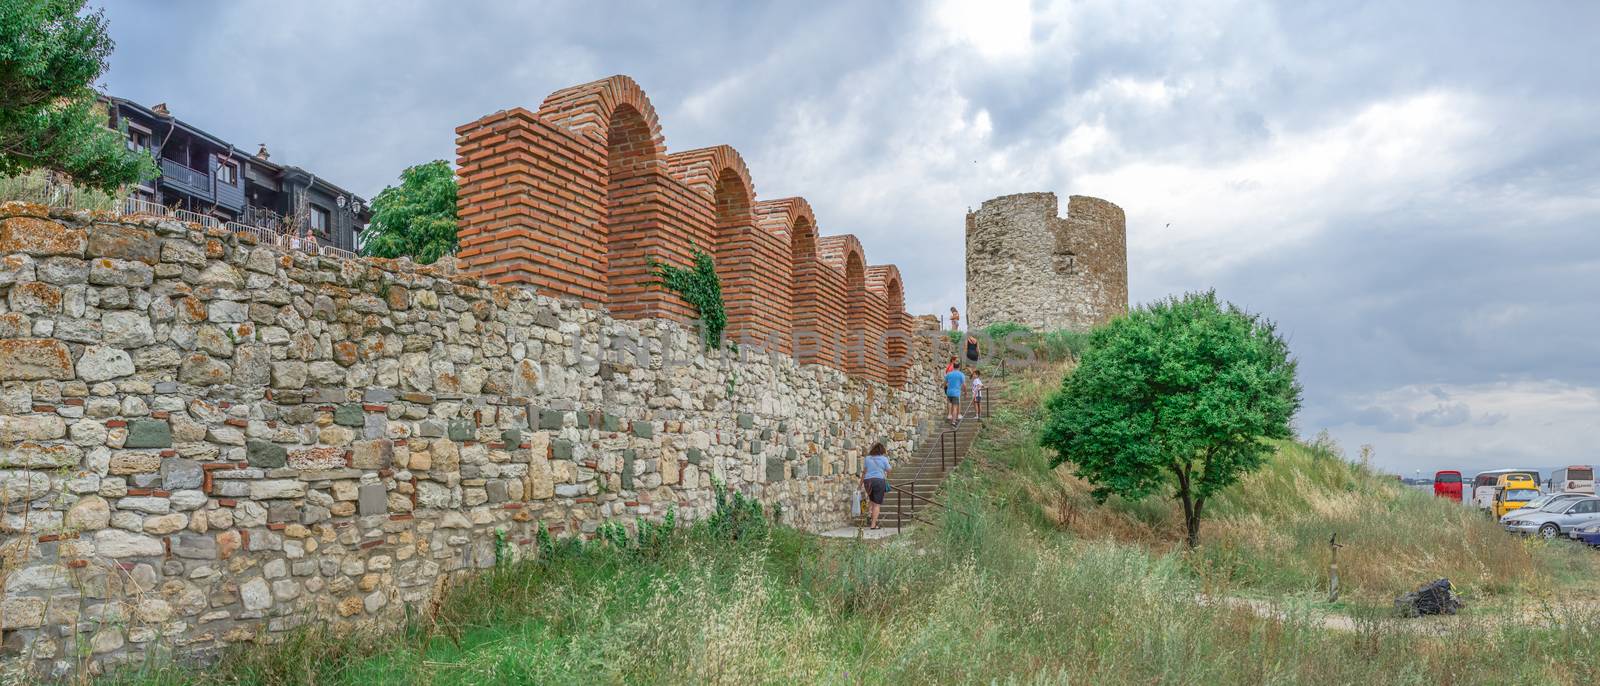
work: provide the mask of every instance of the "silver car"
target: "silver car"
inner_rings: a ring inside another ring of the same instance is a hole
[[[1572,493],[1563,492],[1544,494],[1530,501],[1521,508],[1508,512],[1499,519],[1503,525],[1522,514],[1526,514],[1536,511],[1548,511],[1560,508],[1563,504],[1574,500],[1596,497],[1592,494],[1584,493]]]
[[[1526,507],[1515,512],[1505,526],[1509,531],[1526,534],[1537,534],[1546,539],[1557,537],[1577,528],[1600,522],[1600,498],[1592,496],[1557,504],[1550,508],[1537,511],[1529,511]]]

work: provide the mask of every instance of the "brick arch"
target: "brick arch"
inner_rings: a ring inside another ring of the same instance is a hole
[[[712,197],[722,175],[729,172],[735,174],[748,192],[753,203],[755,192],[751,174],[740,153],[730,145],[719,145],[710,147],[672,153],[668,158],[673,177],[690,188],[708,197]]]
[[[853,235],[846,234],[820,237],[817,243],[818,260],[827,268],[820,270],[824,276],[824,316],[840,323],[839,349],[834,361],[851,374],[871,376],[872,370],[870,346],[873,336],[871,323],[877,318],[871,315],[865,280],[865,255],[859,240]]]
[[[815,216],[808,202],[802,198],[794,197],[758,202],[755,207],[758,228],[779,241],[785,254],[781,264],[775,266],[774,273],[782,278],[784,286],[781,290],[784,311],[789,319],[786,351],[792,354],[803,364],[831,364],[836,348],[835,343],[844,322],[824,316],[825,308],[822,292],[825,282],[822,265],[817,256],[817,233]]]
[[[588,142],[601,158],[604,172],[601,218],[591,236],[604,264],[606,303],[613,316],[625,319],[664,317],[685,320],[695,317],[694,309],[675,294],[658,285],[649,265],[653,261],[682,265],[690,264],[694,246],[710,247],[713,243],[712,207],[671,179],[659,118],[645,93],[631,78],[620,75],[555,91],[541,104],[538,117]]]
[[[868,290],[880,296],[883,305],[881,317],[884,325],[883,344],[885,375],[886,381],[897,388],[903,386],[906,380],[906,369],[909,365],[910,335],[910,317],[905,313],[903,282],[897,267],[893,265],[874,265],[867,268],[867,280]]]
[[[557,90],[546,97],[540,106],[537,116],[544,121],[568,130],[602,145],[606,144],[618,107],[629,107],[640,115],[647,133],[653,158],[660,161],[664,153],[665,144],[658,116],[642,88],[630,77],[623,75],[614,76]]]
[[[720,145],[670,154],[669,165],[674,179],[703,197],[710,205],[714,218],[713,237],[710,245],[701,247],[713,251],[721,281],[728,322],[727,335],[742,345],[787,352],[789,331],[787,258],[783,239],[758,228],[754,188],[749,171],[740,154],[732,146]]]

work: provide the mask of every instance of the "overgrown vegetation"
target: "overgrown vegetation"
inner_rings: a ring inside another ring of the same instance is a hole
[[[90,188],[81,188],[62,179],[52,178],[56,174],[42,170],[34,170],[11,176],[0,176],[0,203],[11,201],[20,201],[73,210],[114,211],[119,209],[126,194],[121,190],[106,192]]]
[[[78,186],[111,193],[124,185],[154,178],[158,172],[154,159],[147,152],[129,150],[125,144],[126,133],[110,130],[92,85],[105,70],[114,45],[108,34],[103,11],[84,12],[84,0],[0,0],[0,175],[14,176],[33,170],[55,170],[68,176]]]
[[[712,255],[696,247],[692,252],[693,266],[682,267],[652,260],[649,265],[660,285],[679,294],[683,299],[697,309],[701,320],[701,335],[705,349],[720,348],[727,321],[720,285],[720,280]]]
[[[1565,575],[1595,573],[1586,551],[1506,537],[1458,506],[1400,488],[1323,445],[1313,449],[1285,443],[1267,465],[1218,498],[1203,547],[1185,553],[1179,516],[1171,502],[1095,502],[1082,482],[1055,468],[1039,443],[1039,405],[1060,380],[1060,366],[1011,376],[1008,405],[987,426],[976,457],[951,475],[943,496],[961,511],[888,543],[829,542],[776,526],[749,500],[723,490],[716,516],[644,544],[642,534],[590,543],[539,536],[544,553],[490,571],[450,592],[433,619],[421,616],[401,634],[333,638],[312,627],[270,647],[232,653],[216,668],[202,673],[155,666],[118,677],[122,683],[339,684],[664,683],[1109,683],[1436,684],[1585,683],[1600,677],[1600,665],[1585,658],[1600,622],[1586,606],[1540,604],[1539,591],[1572,588]],[[1426,631],[1370,607],[1393,591],[1441,575],[1460,577],[1472,603],[1462,620]],[[1327,539],[1321,523],[1340,528],[1347,590],[1370,603],[1338,608],[1321,607],[1299,594],[1319,586],[1317,544]],[[1272,593],[1282,614],[1269,617],[1235,604],[1199,600]],[[1327,629],[1320,616],[1331,609],[1355,617],[1347,629]],[[1485,584],[1463,570],[1480,563],[1505,581]],[[1285,533],[1282,539],[1263,539],[1253,520]],[[1512,621],[1497,608],[1512,600],[1521,602]]]

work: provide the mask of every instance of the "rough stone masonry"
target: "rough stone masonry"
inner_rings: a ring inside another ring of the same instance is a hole
[[[702,352],[696,332],[670,320],[618,321],[604,311],[405,261],[321,257],[254,245],[251,237],[164,220],[114,220],[14,203],[0,206],[0,647],[8,658],[53,674],[102,669],[157,648],[187,654],[263,639],[317,619],[344,631],[366,623],[395,625],[406,607],[426,602],[449,575],[492,565],[496,530],[518,546],[529,544],[541,523],[563,537],[591,532],[602,522],[661,517],[670,507],[687,520],[704,516],[712,506],[712,479],[780,507],[787,524],[819,530],[844,523],[859,453],[872,440],[886,440],[895,456],[909,455],[925,418],[940,411],[932,342],[916,337],[903,388],[773,354],[743,360],[724,352]]]
[[[1001,322],[1019,323],[1037,330],[1067,329],[1085,331],[1127,311],[1128,299],[1125,217],[1121,208],[1099,198],[1071,195],[1066,218],[1058,217],[1058,202],[1054,193],[1026,193],[999,197],[984,202],[978,211],[967,213],[966,236],[968,328],[976,330]]]

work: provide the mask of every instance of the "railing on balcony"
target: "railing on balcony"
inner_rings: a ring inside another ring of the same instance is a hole
[[[131,215],[170,216],[169,209],[157,203],[130,196],[123,201],[123,214]]]
[[[261,245],[285,247],[291,244],[285,232],[279,229],[281,220],[275,212],[261,208],[247,207],[240,221],[226,221],[190,211],[166,207],[150,201],[129,197],[122,201],[122,213],[128,215],[144,215],[174,218],[212,228],[224,228],[234,233],[253,235]],[[302,251],[327,257],[348,258],[360,257],[357,252],[330,245],[318,245],[311,247],[298,248]]]
[[[252,206],[246,206],[241,214],[240,222],[247,225],[278,230],[284,226],[284,218],[278,213],[269,209]]]
[[[205,199],[214,199],[215,193],[211,183],[211,175],[206,172],[193,169],[175,160],[163,158],[160,162],[161,171],[163,179],[173,182],[192,194],[199,196]]]

